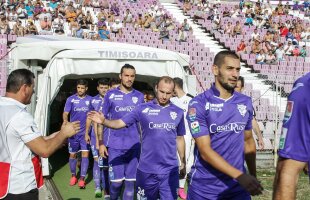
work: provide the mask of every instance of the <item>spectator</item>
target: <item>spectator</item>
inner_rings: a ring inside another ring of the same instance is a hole
[[[292,55],[292,51],[294,50],[294,45],[293,47],[292,40],[290,39],[286,40],[288,41],[284,48],[284,51],[286,55]]]
[[[25,28],[26,27],[23,27],[20,20],[17,20],[16,24],[13,26],[13,34],[17,35],[18,36],[24,36],[26,31]]]
[[[105,21],[106,20],[104,16],[103,15],[100,19],[100,22],[99,20],[97,24],[98,30],[104,29],[102,27],[105,25],[107,25]]]
[[[35,26],[32,20],[30,20],[29,22],[28,20],[28,25],[26,26],[26,30],[27,34],[36,35],[38,35],[37,27]]]
[[[284,48],[282,43],[280,43],[278,48],[275,52],[276,57],[277,61],[285,61],[284,56],[285,53]]]
[[[142,28],[144,24],[144,19],[142,18],[142,14],[138,14],[138,17],[135,21],[135,25],[133,26],[137,29],[138,28]]]
[[[111,32],[117,34],[122,35],[122,30],[123,26],[119,19],[117,19],[116,18],[115,23],[112,24],[111,28]]]
[[[180,29],[179,30],[178,38],[175,40],[181,42],[186,42],[187,38],[187,31],[185,31],[185,27],[181,25]]]
[[[251,35],[251,39],[252,41],[259,40],[260,34],[259,36],[258,29],[254,29],[254,31]]]
[[[151,16],[152,15],[146,14],[143,22],[143,28],[150,28],[151,26],[151,24],[153,20]]]
[[[212,24],[212,28],[215,30],[218,30],[220,28],[221,20],[220,15],[218,14],[214,16]]]
[[[199,5],[198,4],[198,8],[194,13],[194,15],[193,20],[197,22],[199,18],[200,19],[204,19],[203,15],[204,17],[204,13],[201,6]]]
[[[287,33],[286,37],[287,41],[289,39],[292,41],[293,45],[297,45],[298,43],[298,42],[294,36],[293,31],[295,29],[291,28],[290,28],[288,33]]]
[[[126,26],[126,23],[130,23],[130,24],[134,22],[133,17],[133,16],[130,11],[129,9],[126,9],[125,15],[123,19],[124,26]]]
[[[237,52],[240,53],[245,51],[246,49],[246,45],[244,39],[242,39],[240,43],[237,47]]]
[[[109,1],[107,0],[101,0],[100,4],[102,9],[109,9]]]
[[[273,34],[269,33],[271,32],[267,30],[266,35],[264,37],[263,41],[268,42],[266,41],[270,42],[273,41]]]
[[[109,40],[110,38],[110,33],[107,29],[107,26],[105,25],[103,25],[101,30],[98,31],[99,39],[104,40]]]
[[[166,26],[168,31],[176,29],[175,28],[175,23],[174,25],[172,18],[171,20],[171,16],[168,16],[166,20]],[[186,31],[191,30],[191,26],[190,28],[188,23],[184,25],[185,29],[184,30]],[[186,20],[188,19],[184,19],[184,21]]]
[[[96,40],[97,38],[96,30],[95,29],[95,25],[90,25],[90,29],[87,31],[86,36],[87,39]],[[103,26],[102,29],[100,30],[103,30]],[[99,29],[98,32],[100,31]],[[104,26],[106,26],[105,24]]]
[[[300,56],[305,58],[307,56],[307,52],[306,47],[307,46],[303,45],[301,50],[300,51]]]
[[[93,0],[91,4],[92,7],[95,8],[100,8],[100,4],[99,0]]]
[[[34,13],[34,7],[31,1],[28,1],[27,5],[26,5],[25,9],[27,13],[28,18],[32,18]]]
[[[166,27],[164,27],[160,30],[159,39],[162,40],[169,40],[169,32]]]
[[[43,21],[46,16],[48,19],[48,20],[52,21],[52,16],[49,12],[48,13],[46,9],[43,9],[43,12],[39,15],[38,16],[38,17],[41,22],[42,19]]]
[[[51,28],[52,24],[51,19],[50,21],[46,15],[43,20],[40,21],[40,26],[42,31],[51,31]]]
[[[84,38],[84,33],[83,29],[80,24],[77,26],[77,28],[75,32],[75,37],[83,39],[81,38]]]
[[[273,65],[277,64],[276,56],[274,55],[272,51],[268,51],[268,55],[267,53],[265,60],[266,64],[270,64]]]
[[[289,31],[289,30],[283,22],[280,27],[280,36],[282,37],[286,37]]]
[[[244,25],[253,26],[253,19],[252,14],[247,14],[246,17]]]
[[[114,16],[119,16],[120,12],[118,5],[115,3],[114,2],[110,9],[110,12],[112,12]]]
[[[155,17],[158,18],[164,15],[165,15],[165,11],[164,13],[162,6],[161,8],[160,6],[156,12]]]
[[[38,19],[40,14],[43,12],[43,7],[41,7],[41,4],[37,2],[33,10],[34,13],[33,16],[34,19]]]
[[[261,50],[262,49],[261,46],[260,41],[257,39],[256,39],[253,44],[252,47],[251,52],[255,54],[258,54]]]
[[[1,16],[0,23],[0,33],[3,34],[8,34],[10,30],[9,27],[9,25],[5,16],[3,16],[2,18]]]
[[[26,19],[27,17],[27,12],[25,8],[25,5],[22,3],[20,3],[17,7],[16,13],[17,13],[19,19]]]
[[[67,21],[68,22],[70,23],[76,21],[77,17],[77,13],[75,12],[73,7],[72,6],[68,6],[68,10],[67,8],[65,17]]]
[[[86,17],[87,16],[83,15],[81,20],[79,22],[79,27],[80,25],[83,30],[87,30],[89,28],[87,22]]]
[[[94,21],[92,15],[91,16],[89,9],[86,13],[86,23],[88,26],[92,24],[93,24]]]
[[[156,11],[154,7],[154,5],[151,5],[150,10],[149,8],[148,13],[153,19],[156,15]]]
[[[230,13],[227,7],[226,6],[222,14],[223,18],[228,17],[230,17]]]
[[[187,13],[190,12],[192,7],[190,1],[189,0],[185,0],[184,4],[183,5],[183,14],[185,15],[189,14]]]
[[[8,20],[14,22],[16,22],[18,18],[18,16],[15,9],[12,9],[10,13],[8,15]]]
[[[225,27],[224,30],[224,34],[232,35],[233,33],[233,28],[230,21],[229,21]]]
[[[235,26],[233,28],[233,35],[242,35],[242,28],[239,21],[237,21]]]
[[[298,57],[300,54],[299,46],[297,44],[294,49],[292,51],[292,55],[296,57]]]
[[[64,20],[62,15],[60,14],[58,14],[58,15],[53,21],[52,25],[53,29],[56,34],[64,34]]]
[[[72,37],[76,37],[76,31],[78,30],[79,26],[79,25],[76,18],[74,18],[74,20],[70,22],[69,27],[70,32],[71,30],[71,35]]]
[[[263,50],[261,49],[259,53],[257,54],[256,55],[256,63],[259,64],[265,64],[265,55]]]
[[[97,14],[97,18],[99,22],[102,18],[108,19],[106,18],[108,18],[108,14],[105,12],[104,8],[101,8],[100,12]]]
[[[49,4],[49,6],[54,12],[58,6],[58,2],[55,1],[57,0],[51,0]]]

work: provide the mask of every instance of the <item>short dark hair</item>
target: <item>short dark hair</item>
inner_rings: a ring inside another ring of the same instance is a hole
[[[88,87],[88,81],[84,79],[79,79],[78,81],[77,79],[76,85],[85,85],[83,86]]]
[[[183,80],[180,78],[176,77],[172,79],[174,80],[176,86],[177,86],[182,89],[183,89]]]
[[[230,57],[236,59],[240,59],[238,55],[235,53],[231,51],[228,51],[224,50],[226,51],[221,51],[218,53],[216,55],[214,59],[214,63],[213,64],[219,67],[221,67],[222,63],[223,64],[226,57]]]
[[[15,93],[17,93],[20,89],[22,85],[26,84],[27,86],[31,86],[34,82],[35,75],[29,70],[27,69],[18,69],[11,72],[8,77],[6,87],[6,92]]]
[[[103,79],[99,79],[97,83],[99,87],[100,84],[101,85],[110,85],[110,83],[108,79],[102,78]]]
[[[241,83],[241,87],[243,88],[245,83],[244,81],[244,77],[240,76],[239,75],[238,81],[242,82]]]
[[[110,82],[110,86],[117,84],[120,84],[120,80],[116,79],[111,79]]]
[[[162,78],[161,76],[157,82],[156,81],[156,85],[157,87],[159,83],[163,81],[165,83],[173,83],[174,87],[173,87],[174,89],[175,85],[174,79],[168,76],[162,76]]]
[[[120,73],[121,75],[123,73],[124,69],[131,69],[135,70],[134,66],[133,66],[129,64],[124,64],[126,65],[122,66]]]

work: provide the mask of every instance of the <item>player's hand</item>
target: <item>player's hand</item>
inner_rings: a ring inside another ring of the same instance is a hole
[[[85,134],[85,140],[87,144],[90,144],[90,138],[89,134]]]
[[[186,176],[186,166],[184,162],[182,162],[179,168],[179,177],[180,179],[184,179]]]
[[[305,175],[309,175],[309,171],[308,164],[306,164],[306,165],[303,169],[303,171]]]
[[[76,122],[64,122],[62,125],[60,132],[61,133],[66,135],[66,137],[70,137],[76,134],[80,131],[80,122],[78,121],[74,121]]]
[[[264,143],[262,138],[259,138],[258,141],[258,145],[260,149],[264,149]]]
[[[236,179],[242,187],[244,187],[250,194],[254,196],[257,195],[262,194],[263,188],[256,178],[250,175],[246,174],[241,174],[240,176],[236,178]]]
[[[106,146],[102,144],[102,145],[99,146],[99,155],[104,158],[107,158],[108,154],[108,152]]]
[[[104,124],[105,118],[103,114],[104,113],[100,113],[95,111],[92,111],[87,114],[88,118],[92,120],[92,121],[97,123],[100,124]]]

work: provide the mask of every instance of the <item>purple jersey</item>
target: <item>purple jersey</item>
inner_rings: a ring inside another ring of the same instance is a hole
[[[122,118],[125,114],[130,113],[135,107],[144,102],[144,97],[142,93],[134,89],[130,92],[126,94],[126,93],[122,92],[119,87],[118,88],[108,91],[104,98],[103,112],[106,118],[112,120],[118,119]],[[107,134],[106,142],[107,146],[116,149],[124,149],[139,148],[139,130],[136,123],[130,126],[120,129],[116,130],[112,129],[108,129],[105,134]]]
[[[209,135],[211,139],[211,148],[215,151],[231,165],[240,170],[245,172],[244,165],[244,131],[253,129],[252,128],[253,106],[250,97],[244,95],[236,92],[228,99],[223,99],[219,97],[220,93],[213,85],[210,89],[192,99],[189,104],[187,118],[192,136],[197,139],[202,136]],[[203,196],[204,193],[214,194],[223,192],[225,190],[231,191],[234,188],[232,192],[237,192],[244,189],[233,179],[212,167],[212,166],[202,159],[202,158],[196,146],[194,154],[195,154],[195,160],[191,172],[192,176],[190,182],[190,186],[195,192],[199,193]]]
[[[176,136],[182,136],[185,134],[184,117],[183,110],[171,103],[164,107],[160,106],[155,100],[144,104],[139,105],[136,109],[122,118],[126,125],[130,125],[139,122],[142,130],[142,145],[138,169],[144,172],[154,174],[168,174],[172,170],[178,167]]]
[[[81,98],[77,96],[79,95],[75,94],[71,96],[66,100],[65,108],[64,106],[64,112],[68,112],[70,116],[70,122],[76,121],[80,121],[80,132],[76,134],[79,135],[85,134],[86,122],[87,114],[89,111],[91,106],[90,105],[90,104],[92,97],[88,95],[82,98]]]
[[[304,76],[298,79],[294,84],[294,86],[288,98],[287,106],[285,114],[283,121],[283,126],[279,144],[279,156],[303,162],[310,162],[310,94],[310,72]]]

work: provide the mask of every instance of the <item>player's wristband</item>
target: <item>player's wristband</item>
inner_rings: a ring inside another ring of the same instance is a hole
[[[104,145],[104,144],[103,140],[99,140],[99,145]]]

